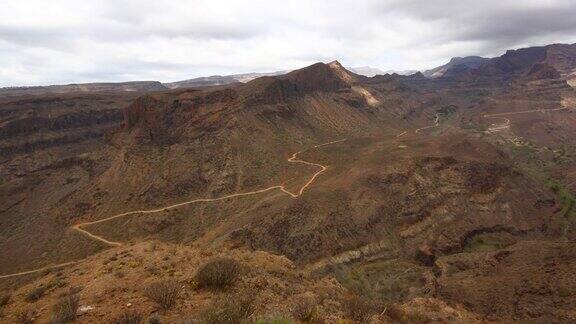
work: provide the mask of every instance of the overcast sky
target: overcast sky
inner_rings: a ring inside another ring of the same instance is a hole
[[[559,42],[576,43],[576,0],[322,0],[175,0],[165,1],[131,0],[89,1],[67,0],[0,0],[0,86],[57,84],[77,82],[143,80],[175,81],[199,76],[294,69],[320,61],[326,62],[337,59],[347,66],[373,66],[384,70],[421,69],[430,68],[444,63],[454,56],[476,55],[493,56],[502,54],[506,49]]]

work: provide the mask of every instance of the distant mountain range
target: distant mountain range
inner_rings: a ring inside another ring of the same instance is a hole
[[[423,72],[426,77],[435,78],[441,77],[445,75],[448,70],[455,68],[477,68],[485,63],[491,59],[475,56],[468,56],[466,57],[455,57],[451,59],[448,63],[443,65]]]
[[[405,75],[409,75],[414,74],[418,72],[418,70],[388,70],[384,71],[380,69],[372,67],[366,66],[362,67],[357,67],[349,68],[347,69],[357,74],[363,75],[368,77],[372,77],[378,75],[392,74]]]
[[[236,83],[245,83],[263,76],[277,76],[289,73],[291,71],[275,71],[277,72],[261,73],[251,73],[227,75],[217,75],[206,77],[201,77],[169,83],[163,83],[164,86],[170,89],[189,87],[202,87],[224,85]],[[361,67],[345,68],[357,74],[358,74],[370,77],[377,75],[391,74],[408,75],[418,72],[417,70],[404,70],[400,71],[392,70],[383,71],[380,69],[368,66]]]
[[[201,87],[223,85],[231,84],[236,83],[245,83],[255,79],[259,77],[266,76],[276,76],[285,74],[290,71],[276,71],[278,72],[260,73],[247,73],[243,74],[223,75],[225,76],[217,75],[205,77],[201,77],[163,84],[166,88],[173,89],[187,87]]]
[[[158,81],[132,81],[130,82],[91,83],[60,85],[21,87],[10,87],[0,88],[0,96],[5,97],[9,97],[26,95],[61,94],[75,92],[105,92],[114,91],[137,92],[144,92],[166,90],[167,88]]]
[[[226,75],[216,75],[189,79],[173,82],[162,83],[158,81],[139,81],[112,83],[94,83],[59,85],[24,87],[12,87],[0,88],[0,96],[7,97],[26,95],[59,94],[73,92],[96,92],[119,91],[141,92],[158,91],[181,88],[200,88],[227,85],[237,83],[246,83],[260,77],[267,76],[279,76],[289,73],[289,70],[262,73],[260,72]],[[456,75],[460,75],[464,71],[479,69],[489,63],[494,67],[494,62],[501,62],[515,51],[511,50],[502,56],[493,59],[477,56],[455,57],[445,64],[422,72],[425,77],[430,78],[450,77]],[[535,51],[546,48],[548,52],[547,62],[551,62],[559,73],[568,80],[570,84],[576,84],[576,72],[568,69],[575,63],[566,58],[573,54],[571,45],[556,44],[545,47],[534,47],[520,51]],[[357,74],[369,77],[373,77],[377,75],[395,74],[405,76],[415,74],[418,70],[383,70],[369,66],[347,67],[346,69]],[[570,51],[569,56],[564,52]],[[509,62],[505,64],[514,64]]]

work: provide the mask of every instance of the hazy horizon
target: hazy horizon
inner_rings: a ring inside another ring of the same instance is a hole
[[[86,3],[64,0],[50,2],[27,0],[0,4],[0,87],[99,82],[117,82],[147,80],[169,82],[206,76],[290,70],[300,68],[320,61],[327,62],[337,59],[347,67],[368,66],[382,70],[424,70],[444,64],[452,57],[475,55],[489,57],[497,56],[510,49],[559,43],[576,43],[576,2],[563,0],[514,2],[442,0],[438,2],[361,0],[351,3],[344,1],[294,1],[280,4],[267,1],[173,1],[166,3],[127,0]]]

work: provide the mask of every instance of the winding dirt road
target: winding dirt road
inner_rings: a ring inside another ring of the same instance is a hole
[[[426,129],[438,127],[439,125],[439,116],[437,113],[435,116],[435,121],[434,125],[424,127],[416,129],[415,132],[417,134],[421,131]]]
[[[522,114],[537,112],[541,112],[544,113],[550,111],[554,111],[565,110],[569,107],[561,107],[563,108],[546,109],[524,110],[526,111],[509,112],[490,114],[485,114],[481,117],[488,118],[501,119],[505,121],[503,124],[493,124],[488,127],[487,133],[492,133],[504,130],[510,128],[511,123],[510,119],[501,116],[506,116]]]
[[[254,195],[278,189],[287,194],[292,198],[296,198],[302,195],[307,188],[313,183],[318,176],[326,171],[328,167],[321,164],[306,161],[298,159],[298,155],[306,151],[306,149],[293,154],[287,161],[291,163],[300,163],[320,168],[300,189],[297,193],[293,193],[288,190],[282,185],[273,186],[263,189],[241,193],[233,194],[215,198],[205,198],[195,199],[176,204],[171,205],[160,208],[147,210],[139,210],[127,212],[119,214],[95,221],[76,224],[70,228],[89,238],[106,244],[112,246],[120,246],[124,243],[118,242],[110,241],[100,236],[91,233],[81,227],[106,222],[115,219],[131,215],[156,213],[191,204],[202,202],[214,202],[239,197]],[[26,271],[5,275],[0,275],[0,279],[13,277],[30,274],[63,267],[81,262],[83,260],[78,260],[45,267],[33,270]],[[342,139],[317,145],[312,148],[317,148],[345,141],[347,139]]]

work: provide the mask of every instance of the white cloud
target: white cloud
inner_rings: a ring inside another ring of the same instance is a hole
[[[355,0],[280,1],[248,0],[173,0],[169,1],[131,0],[76,1],[68,0],[0,0],[0,86],[46,84],[95,81],[155,80],[170,81],[205,75],[291,69],[322,61],[337,59],[349,66],[371,65],[383,69],[429,68],[445,62],[452,56],[473,55],[497,55],[509,48],[558,42],[576,42],[576,4],[570,0],[524,1],[488,0],[484,1],[444,0],[428,1],[406,0]]]

